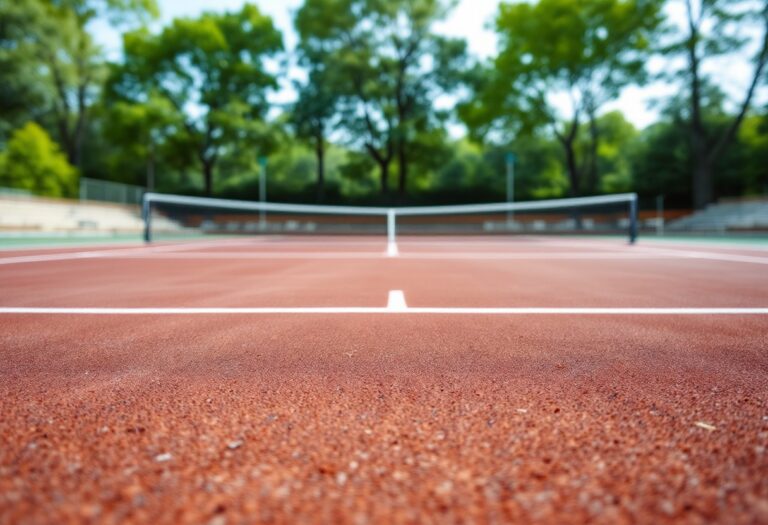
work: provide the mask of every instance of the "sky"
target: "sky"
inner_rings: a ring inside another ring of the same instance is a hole
[[[470,53],[483,58],[493,57],[497,50],[497,41],[491,26],[501,0],[459,0],[458,4],[449,17],[437,27],[438,31],[447,35],[466,38]],[[620,110],[637,128],[642,129],[658,119],[658,109],[653,109],[653,101],[673,95],[677,88],[658,82],[644,87],[631,87],[624,90],[619,98],[605,106],[604,110]],[[158,0],[162,18],[156,23],[157,29],[177,17],[194,17],[205,11],[238,10],[245,0]],[[293,49],[297,40],[292,24],[293,16],[304,0],[251,0],[265,13],[271,16],[276,26],[283,34],[286,49]],[[741,60],[711,61],[708,66],[711,73],[717,73],[726,92],[741,93],[747,84],[751,69],[746,56]],[[110,59],[119,59],[121,48],[119,32],[104,23],[97,23],[94,28],[96,38],[104,48]],[[301,77],[300,71],[290,70],[281,80],[281,90],[270,98],[273,103],[280,104],[291,102],[294,96],[290,78]],[[683,17],[681,0],[672,0],[668,7],[668,15],[672,20],[681,21]],[[649,61],[649,69],[653,72],[659,72],[671,66],[662,58]],[[765,88],[759,95],[757,102],[762,104],[768,100]],[[462,133],[458,128],[451,131],[454,135]],[[555,104],[562,103],[555,98]]]

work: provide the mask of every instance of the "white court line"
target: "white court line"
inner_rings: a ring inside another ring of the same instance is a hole
[[[548,245],[577,246],[591,245],[596,247],[613,248],[627,248],[629,244],[617,240],[593,241],[584,241],[574,240],[570,241],[532,237],[499,238],[495,239],[483,238],[462,238],[433,236],[423,237],[402,235],[397,238],[397,245],[420,246],[530,246],[538,247],[544,244]],[[304,245],[310,246],[323,245],[366,245],[385,246],[388,241],[355,240],[343,241],[335,239],[327,240],[318,239],[314,240],[294,240],[290,238],[281,238],[272,240],[266,240],[262,244],[286,244],[299,246]]]
[[[731,262],[737,262],[768,265],[768,257],[763,257],[715,252],[709,252],[655,247],[644,247],[643,253],[649,253],[666,254],[683,258],[696,259],[713,260]]]
[[[567,247],[571,246],[580,247],[589,247],[607,249],[632,249],[633,247],[626,240],[610,239],[599,239],[589,238],[579,239],[555,238],[539,237],[528,241],[530,244],[538,246],[560,246]]]
[[[204,260],[208,259],[213,260],[220,259],[224,260],[273,259],[380,259],[386,258],[385,252],[268,252],[201,252],[167,253],[159,253],[119,255],[111,258],[120,259],[160,259],[193,260],[197,259]]]
[[[248,244],[236,240],[228,241],[194,241],[161,246],[122,248],[9,257],[0,258],[0,266],[4,265],[67,260],[103,258],[113,259],[124,258],[151,259],[155,258],[178,259],[323,259],[381,259],[387,257],[392,257],[392,253],[374,252],[198,252],[189,251],[203,247],[230,247]],[[619,251],[573,252],[400,252],[396,258],[407,259],[502,260],[545,260],[549,259],[568,260],[639,260],[680,258],[681,259],[700,259],[768,265],[768,257],[762,257],[734,254],[685,250],[656,246],[644,246]],[[561,245],[566,246],[570,244],[553,242],[543,245]],[[574,243],[573,246],[586,246],[582,243]],[[597,247],[597,243],[589,243],[588,246]],[[259,243],[260,248],[268,243]],[[605,249],[610,246],[598,246]],[[413,245],[418,243],[405,243]]]
[[[578,252],[405,252],[401,251],[396,257],[400,259],[485,260],[499,259],[504,260],[537,260],[560,259],[566,260],[621,259],[627,260],[644,259],[680,259],[678,255],[652,252],[646,253],[612,252]],[[266,252],[198,252],[133,254],[110,256],[104,256],[108,258],[155,259],[176,259],[180,260],[207,259],[215,260],[282,259],[385,259],[393,256],[379,252]]]
[[[388,298],[388,303],[387,308],[390,310],[403,311],[408,309],[403,290],[390,290]]]
[[[193,241],[194,242],[149,247],[145,246],[129,248],[121,248],[87,251],[66,252],[60,253],[25,256],[6,257],[0,258],[0,265],[20,264],[25,263],[57,261],[81,259],[101,258],[125,256],[129,256],[134,253],[141,254],[148,254],[168,252],[176,252],[208,246],[212,244],[221,246],[220,241]]]
[[[41,315],[252,315],[275,314],[283,315],[292,314],[409,314],[462,315],[650,315],[668,316],[689,315],[768,315],[768,308],[641,308],[609,307],[585,308],[571,307],[557,308],[535,307],[490,308],[464,307],[386,307],[280,307],[232,308],[222,307],[200,308],[68,308],[24,307],[0,307],[0,314]]]
[[[677,249],[707,249],[730,250],[738,250],[762,252],[768,251],[768,245],[762,244],[750,243],[745,240],[744,244],[712,241],[713,242],[707,242],[703,240],[692,241],[678,240],[670,238],[664,239],[665,238],[658,239],[648,235],[644,235],[639,242],[642,247],[651,247]]]
[[[160,246],[141,246],[126,248],[107,248],[100,250],[76,251],[25,256],[0,257],[0,266],[6,265],[84,259],[133,257],[140,258],[151,258],[158,254],[173,252],[183,252],[202,247],[228,247],[257,245],[260,247],[271,244],[267,242],[244,241],[239,239],[232,239],[220,240],[202,240],[186,241]],[[377,241],[375,245],[387,247],[385,252],[324,252],[318,253],[280,252],[244,253],[237,258],[313,259],[378,259],[384,257],[397,257],[396,248]],[[205,259],[234,258],[220,256],[221,252],[214,252],[203,254],[196,252],[196,257],[178,256],[171,256],[167,258],[191,258]],[[408,258],[441,258],[449,255],[437,254],[433,256],[415,256],[409,253]],[[482,255],[462,253],[460,258],[483,259]],[[289,245],[315,245],[314,243],[290,242]],[[358,244],[350,242],[349,246]],[[330,243],[342,245],[345,243]]]

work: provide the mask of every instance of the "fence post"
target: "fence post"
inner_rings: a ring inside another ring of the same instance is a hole
[[[638,234],[638,195],[634,193],[632,199],[630,200],[629,221],[629,244],[635,244]]]
[[[142,209],[142,214],[144,221],[144,239],[145,243],[152,243],[151,228],[151,204],[149,194],[145,193],[143,196]]]

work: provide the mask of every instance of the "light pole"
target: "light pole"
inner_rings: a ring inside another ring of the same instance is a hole
[[[514,184],[515,154],[509,151],[506,156],[506,197],[507,203],[514,203]],[[507,213],[507,224],[509,228],[512,225],[514,217],[514,212],[510,209]]]
[[[266,203],[267,197],[267,188],[266,184],[267,170],[267,156],[259,157],[260,172],[259,179],[259,201],[262,203]],[[259,225],[261,230],[266,230],[266,211],[262,208],[259,212]]]

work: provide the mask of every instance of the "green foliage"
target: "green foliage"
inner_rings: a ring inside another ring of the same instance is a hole
[[[26,120],[35,119],[50,123],[70,162],[77,166],[81,164],[89,110],[97,102],[106,70],[101,52],[89,31],[89,24],[99,17],[106,17],[116,23],[143,22],[158,14],[155,0],[25,0],[21,2],[0,2],[0,84],[3,88],[0,106],[0,139],[4,130]]]
[[[534,3],[502,3],[496,22],[501,51],[485,72],[487,79],[475,81],[476,96],[461,108],[460,113],[476,137],[487,137],[498,142],[545,127],[556,137],[563,147],[571,194],[592,193],[598,188],[600,137],[596,121],[600,108],[607,102],[617,97],[621,89],[631,83],[642,83],[646,77],[645,62],[650,52],[650,43],[661,23],[662,0],[596,0],[588,2],[577,0],[540,0]],[[577,146],[583,120],[590,120],[589,136],[590,148],[581,148],[581,160]],[[560,95],[570,102],[570,112],[562,114],[552,95]],[[475,71],[474,79],[483,76]]]
[[[666,121],[657,123],[647,128],[641,133],[637,148],[632,152],[633,176],[633,188],[642,195],[652,197],[664,194],[671,205],[688,206],[687,197],[690,191],[690,178],[688,174],[690,170],[690,162],[687,133],[684,127],[678,123]]]
[[[533,135],[519,138],[511,144],[486,148],[476,143],[465,139],[454,142],[444,140],[439,156],[419,170],[420,176],[415,180],[412,201],[424,203],[498,202],[506,199],[506,155],[512,150],[516,153],[515,186],[516,200],[524,200],[563,197],[568,190],[568,182],[560,161],[558,144],[544,136]]]
[[[738,143],[741,147],[740,156],[744,166],[742,175],[739,179],[743,182],[745,188],[744,192],[749,195],[768,195],[768,112],[760,116],[752,116],[746,119],[739,133]]]
[[[0,186],[29,190],[38,195],[57,197],[74,197],[77,191],[78,174],[76,169],[70,165],[58,146],[40,126],[30,122],[12,133],[6,149],[0,156]]]
[[[113,95],[135,104],[145,103],[151,96],[163,97],[176,113],[175,119],[183,123],[172,130],[173,142],[189,144],[199,162],[204,176],[206,193],[212,194],[214,169],[220,157],[236,147],[258,148],[265,154],[273,145],[273,139],[262,120],[269,108],[266,97],[268,90],[276,87],[276,80],[266,67],[264,61],[282,49],[281,35],[274,27],[270,18],[262,14],[255,5],[245,4],[240,11],[231,13],[205,13],[196,19],[178,18],[156,35],[142,29],[128,33],[124,37],[125,63],[116,69],[110,84]]]
[[[95,114],[97,137],[90,137],[91,143],[100,147],[103,166],[95,171],[99,177],[112,179],[115,174],[121,177],[122,182],[157,187],[159,180],[150,180],[157,173],[161,179],[168,176],[167,162],[174,160],[179,167],[192,167],[196,160],[190,153],[190,149],[175,149],[170,138],[184,133],[183,119],[167,99],[155,93],[150,93],[146,101],[142,103],[135,103],[118,98],[98,108]]]
[[[671,77],[679,80],[684,90],[684,96],[688,102],[687,117],[691,145],[692,203],[697,210],[703,208],[715,199],[717,187],[715,166],[721,164],[729,149],[738,136],[739,129],[747,116],[759,85],[765,81],[765,73],[768,62],[768,4],[751,0],[688,0],[685,4],[685,21],[679,31],[672,33],[680,36],[666,44],[664,51],[675,58],[684,58],[676,62],[685,64],[673,71]],[[704,64],[713,58],[733,57],[737,53],[742,53],[753,45],[758,49],[754,57],[750,82],[735,101],[737,109],[732,117],[723,121],[716,134],[706,120],[709,116],[706,111],[707,95],[714,91],[720,93],[715,74],[708,73]],[[760,35],[757,39],[750,35]]]
[[[160,15],[156,0],[45,0],[48,4],[57,9],[68,11],[75,14],[84,24],[98,17],[105,17],[116,26],[128,23],[144,23]]]
[[[467,123],[476,130],[493,129],[494,124],[506,125],[512,132],[529,129],[545,124],[556,125],[561,118],[570,119],[584,112],[594,111],[607,101],[615,98],[623,87],[630,83],[642,83],[646,76],[644,65],[650,51],[650,43],[661,22],[661,1],[641,0],[541,0],[533,3],[502,3],[496,22],[501,51],[491,66],[484,71],[474,73],[474,77],[483,76],[485,80],[477,80],[478,96],[461,109]],[[557,113],[549,95],[558,92],[567,95],[572,102],[572,114],[564,117]]]
[[[540,0],[503,2],[495,22],[501,51],[487,63],[474,63],[463,40],[444,37],[437,28],[456,0],[305,0],[294,19],[299,38],[295,57],[307,76],[296,85],[297,101],[277,108],[267,97],[278,85],[277,63],[283,58],[281,36],[267,16],[248,3],[235,12],[206,12],[195,18],[179,18],[156,30],[145,25],[158,14],[155,0],[29,0],[0,2],[0,148],[5,182],[49,194],[69,194],[74,191],[64,170],[53,168],[63,153],[40,155],[37,150],[57,151],[56,144],[25,122],[37,122],[59,143],[66,158],[82,175],[136,184],[151,184],[160,191],[197,194],[213,192],[228,197],[257,198],[261,156],[269,156],[268,193],[270,200],[391,205],[496,201],[505,199],[505,155],[512,150],[517,156],[515,193],[518,200],[552,198],[566,195],[636,191],[649,198],[664,193],[670,206],[688,206],[703,150],[709,155],[713,192],[721,195],[768,194],[768,120],[724,93],[711,69],[692,69],[690,58],[728,57],[759,46],[756,38],[768,16],[754,0],[691,0],[693,24],[672,32],[662,26],[663,0]],[[640,132],[619,113],[602,110],[627,86],[643,84],[647,76],[644,66],[653,53],[679,57],[667,79],[686,87],[664,101],[661,121]],[[107,20],[124,33],[124,56],[109,65],[90,34],[94,22]],[[457,114],[469,129],[469,137],[457,139],[448,133]],[[43,165],[27,171],[44,175],[27,176],[15,167],[37,160]],[[760,48],[754,62],[757,74],[764,57]],[[400,192],[395,200],[389,188],[395,184]],[[452,105],[459,95],[467,99]]]
[[[676,102],[666,110],[663,120],[642,131],[630,149],[630,164],[632,172],[632,188],[647,197],[665,195],[671,206],[690,207],[693,181],[691,175],[694,163],[688,124],[686,120],[686,106]],[[765,125],[765,116],[749,116],[735,142],[715,164],[713,184],[719,196],[759,195],[766,193],[768,150],[768,130]],[[707,135],[714,136],[721,133],[729,126],[731,117],[722,111],[721,106],[713,103],[707,110],[704,119]]]
[[[466,44],[461,40],[447,38],[435,32],[435,26],[447,14],[451,4],[437,0],[307,0],[296,16],[296,26],[301,38],[300,49],[304,63],[311,68],[310,81],[319,83],[317,88],[302,89],[297,110],[300,122],[306,122],[307,110],[315,117],[314,122],[329,120],[323,111],[329,107],[328,93],[339,106],[337,114],[346,144],[359,152],[366,152],[379,167],[381,193],[388,193],[390,163],[397,161],[398,187],[402,197],[409,185],[408,171],[414,157],[424,156],[420,146],[431,144],[430,134],[444,126],[446,114],[435,109],[434,101],[439,95],[456,90],[462,78],[462,68],[466,59]]]
[[[315,67],[310,73],[307,83],[297,85],[298,95],[297,100],[293,106],[290,118],[297,138],[315,141],[320,140],[325,140],[330,127],[337,112],[338,97],[333,88],[333,82],[327,71],[319,67]]]
[[[41,114],[40,108],[47,104],[50,93],[41,83],[36,58],[35,37],[30,37],[30,33],[38,30],[45,16],[43,5],[38,2],[0,2],[0,144],[6,139],[9,133],[31,118],[38,118]]]
[[[632,175],[631,152],[636,147],[638,133],[634,126],[626,120],[623,114],[617,111],[611,111],[597,118],[596,125],[600,139],[597,151],[598,172],[599,176],[596,189],[600,193],[617,193],[628,192],[632,190]],[[583,144],[584,148],[588,148],[588,144]]]

